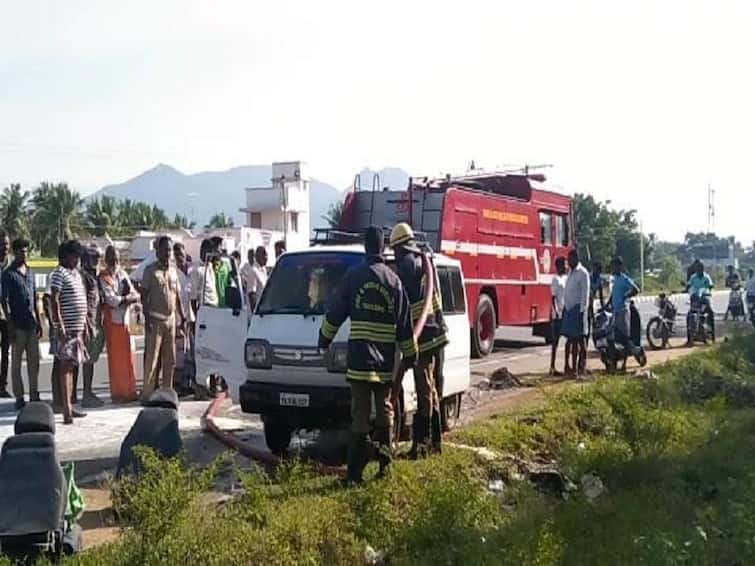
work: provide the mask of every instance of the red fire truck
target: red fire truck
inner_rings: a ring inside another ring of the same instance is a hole
[[[346,196],[339,228],[352,231],[362,230],[370,225],[392,226],[399,222],[407,222],[417,231],[423,233],[433,249],[460,260],[466,281],[467,311],[470,323],[472,351],[479,358],[487,355],[493,350],[496,328],[501,325],[532,326],[534,335],[548,337],[551,303],[550,284],[555,268],[555,257],[566,255],[574,244],[572,198],[542,188],[545,176],[524,169],[510,172],[476,173],[438,179],[410,179],[406,190],[383,190],[374,178],[372,190],[361,190],[357,183]]]

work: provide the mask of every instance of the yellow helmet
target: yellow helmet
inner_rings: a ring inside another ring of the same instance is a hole
[[[403,223],[396,224],[392,230],[390,236],[389,244],[391,248],[393,248],[414,241],[414,233],[409,224],[402,222]]]

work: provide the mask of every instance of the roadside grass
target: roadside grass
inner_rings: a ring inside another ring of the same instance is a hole
[[[317,476],[305,462],[293,461],[269,475],[258,469],[234,471],[238,485],[230,501],[208,504],[206,497],[225,461],[201,472],[176,461],[161,461],[145,452],[146,473],[139,482],[124,482],[114,487],[114,504],[124,524],[122,539],[70,560],[77,564],[438,564],[755,564],[755,341],[752,335],[739,335],[722,345],[654,369],[658,379],[611,377],[553,394],[545,390],[546,400],[537,407],[476,423],[452,434],[453,444],[488,448],[500,457],[489,459],[468,448],[447,446],[443,455],[419,462],[397,461],[389,477],[346,491],[333,478]],[[566,490],[547,490],[526,480],[520,470],[527,464],[553,468],[565,478]],[[598,477],[606,490],[595,497],[582,488],[583,477]]]

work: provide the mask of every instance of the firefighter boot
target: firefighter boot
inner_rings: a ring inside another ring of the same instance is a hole
[[[392,432],[391,428],[380,428],[375,430],[375,435],[378,446],[377,461],[378,459],[379,467],[378,478],[384,477],[392,462]]]
[[[429,438],[431,427],[430,425],[431,421],[429,417],[423,417],[415,413],[413,423],[413,438],[412,447],[409,453],[409,458],[414,459],[423,458],[427,455],[428,451]]]
[[[442,436],[443,432],[441,415],[439,410],[435,409],[433,411],[431,423],[431,451],[436,454],[441,454],[442,450]]]
[[[357,485],[363,483],[363,472],[367,462],[368,437],[364,434],[352,433],[350,439],[347,460],[347,475],[344,482],[346,486]]]

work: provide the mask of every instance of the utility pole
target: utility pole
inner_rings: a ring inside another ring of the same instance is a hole
[[[715,206],[714,201],[715,191],[709,182],[708,187],[708,217],[707,232],[711,233],[715,231]]]
[[[644,239],[643,226],[641,220],[639,224],[640,240],[640,290],[644,292],[644,273],[645,269],[644,266],[645,262],[644,253]]]

